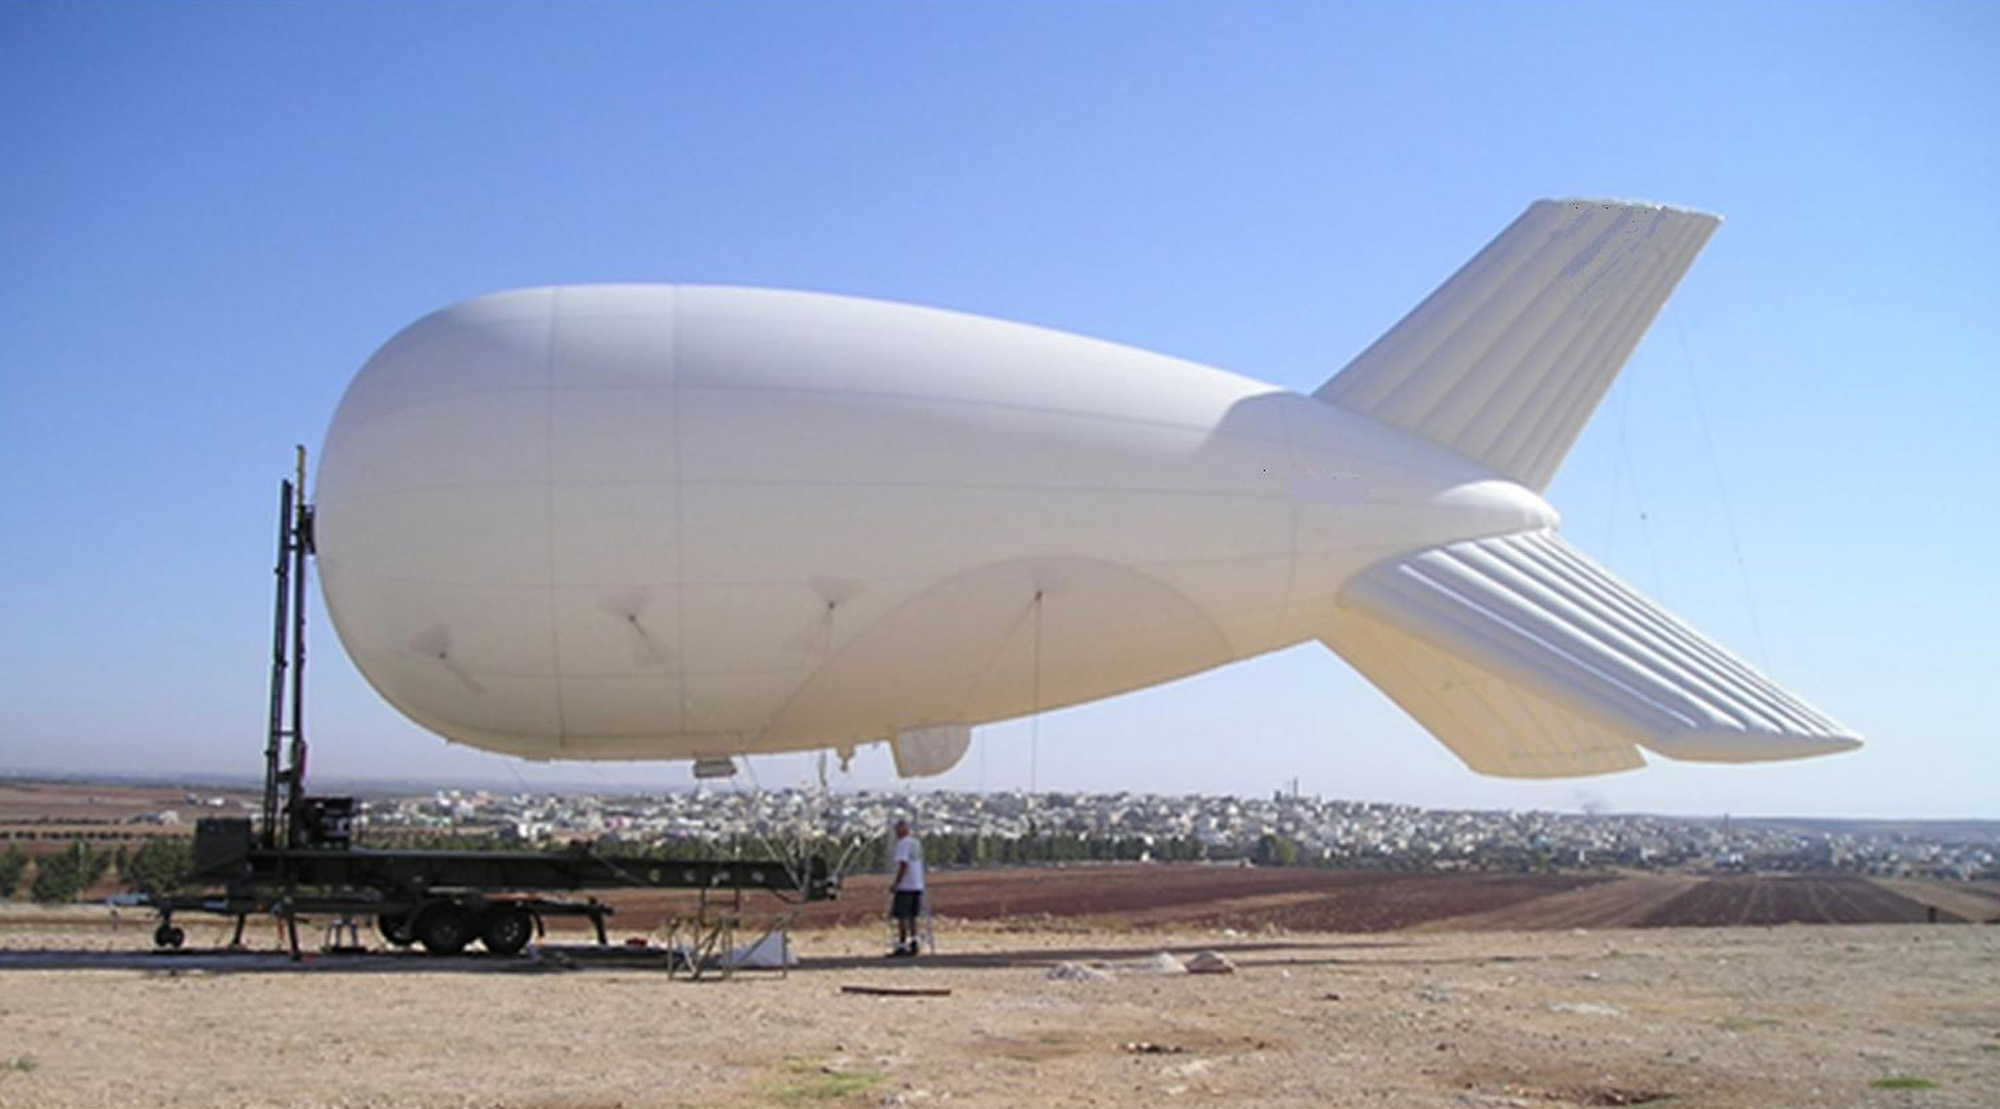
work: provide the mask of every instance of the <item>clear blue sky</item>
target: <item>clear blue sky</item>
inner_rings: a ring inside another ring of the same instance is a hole
[[[1039,720],[1040,784],[1053,788],[1266,791],[1295,776],[1309,793],[1433,804],[1712,812],[2000,816],[2000,734],[1995,712],[2000,557],[2000,6],[1985,4],[788,5],[0,3],[0,771],[251,772],[262,740],[274,491],[296,441],[316,447],[347,381],[374,348],[413,317],[468,295],[520,284],[613,280],[765,284],[919,301],[1032,322],[1164,351],[1307,391],[1334,372],[1537,196],[1612,195],[1689,204],[1727,217],[1550,490],[1570,537],[1640,587],[1871,740],[1857,755],[1755,768],[1664,764],[1614,777],[1530,785],[1476,777],[1316,644]],[[683,767],[542,767],[447,746],[397,717],[361,683],[316,607],[311,725],[322,774],[684,782]],[[989,727],[948,785],[1024,786],[1031,724]],[[760,782],[802,781],[809,758],[760,760]],[[854,783],[889,780],[880,749],[857,760]]]

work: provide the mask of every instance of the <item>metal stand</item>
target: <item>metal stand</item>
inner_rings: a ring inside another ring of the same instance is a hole
[[[735,970],[726,956],[734,950],[734,937],[739,918],[735,911],[725,911],[710,917],[705,896],[694,918],[674,917],[666,926],[670,976],[684,973],[692,980],[700,980],[708,970],[715,969],[725,979]]]
[[[760,969],[741,964],[734,957],[739,948],[736,942],[744,917],[741,887],[731,890],[732,898],[723,905],[712,904],[706,887],[701,891],[694,917],[672,917],[665,928],[670,975],[685,974],[690,980],[699,980],[712,970],[722,979],[729,979],[739,970]],[[740,950],[751,951],[760,947],[774,935],[779,937],[781,949],[778,969],[782,978],[788,976],[790,958],[789,925],[796,914],[795,910],[775,916],[750,944]]]

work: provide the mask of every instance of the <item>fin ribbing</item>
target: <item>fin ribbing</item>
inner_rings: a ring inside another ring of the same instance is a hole
[[[1608,387],[1720,220],[1714,216],[1655,205],[1585,200],[1538,201],[1406,317],[1315,393],[1317,398],[1372,416],[1455,451],[1537,491],[1544,489]]]

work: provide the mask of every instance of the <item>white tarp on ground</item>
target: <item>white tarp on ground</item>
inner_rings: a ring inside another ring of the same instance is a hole
[[[792,967],[798,964],[797,956],[790,950],[786,935],[782,932],[771,932],[756,942],[736,948],[723,957],[723,965],[735,968],[762,969],[778,969]]]

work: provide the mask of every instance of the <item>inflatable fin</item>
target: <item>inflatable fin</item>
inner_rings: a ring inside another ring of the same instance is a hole
[[[1636,745],[1676,759],[1724,762],[1764,761],[1830,754],[1860,746],[1850,731],[1780,688],[1627,586],[1548,530],[1450,544],[1376,566],[1351,581],[1340,596],[1348,617],[1321,637],[1478,771],[1506,776],[1553,777],[1600,773],[1640,765]]]
[[[1478,774],[1512,778],[1556,778],[1611,773],[1643,767],[1646,761],[1632,741],[1619,733],[1390,624],[1352,612],[1321,639]]]
[[[1316,398],[1374,417],[1467,457],[1531,489],[1543,491],[1609,385],[1720,220],[1714,216],[1655,205],[1591,200],[1538,201],[1421,304],[1315,393]]]

